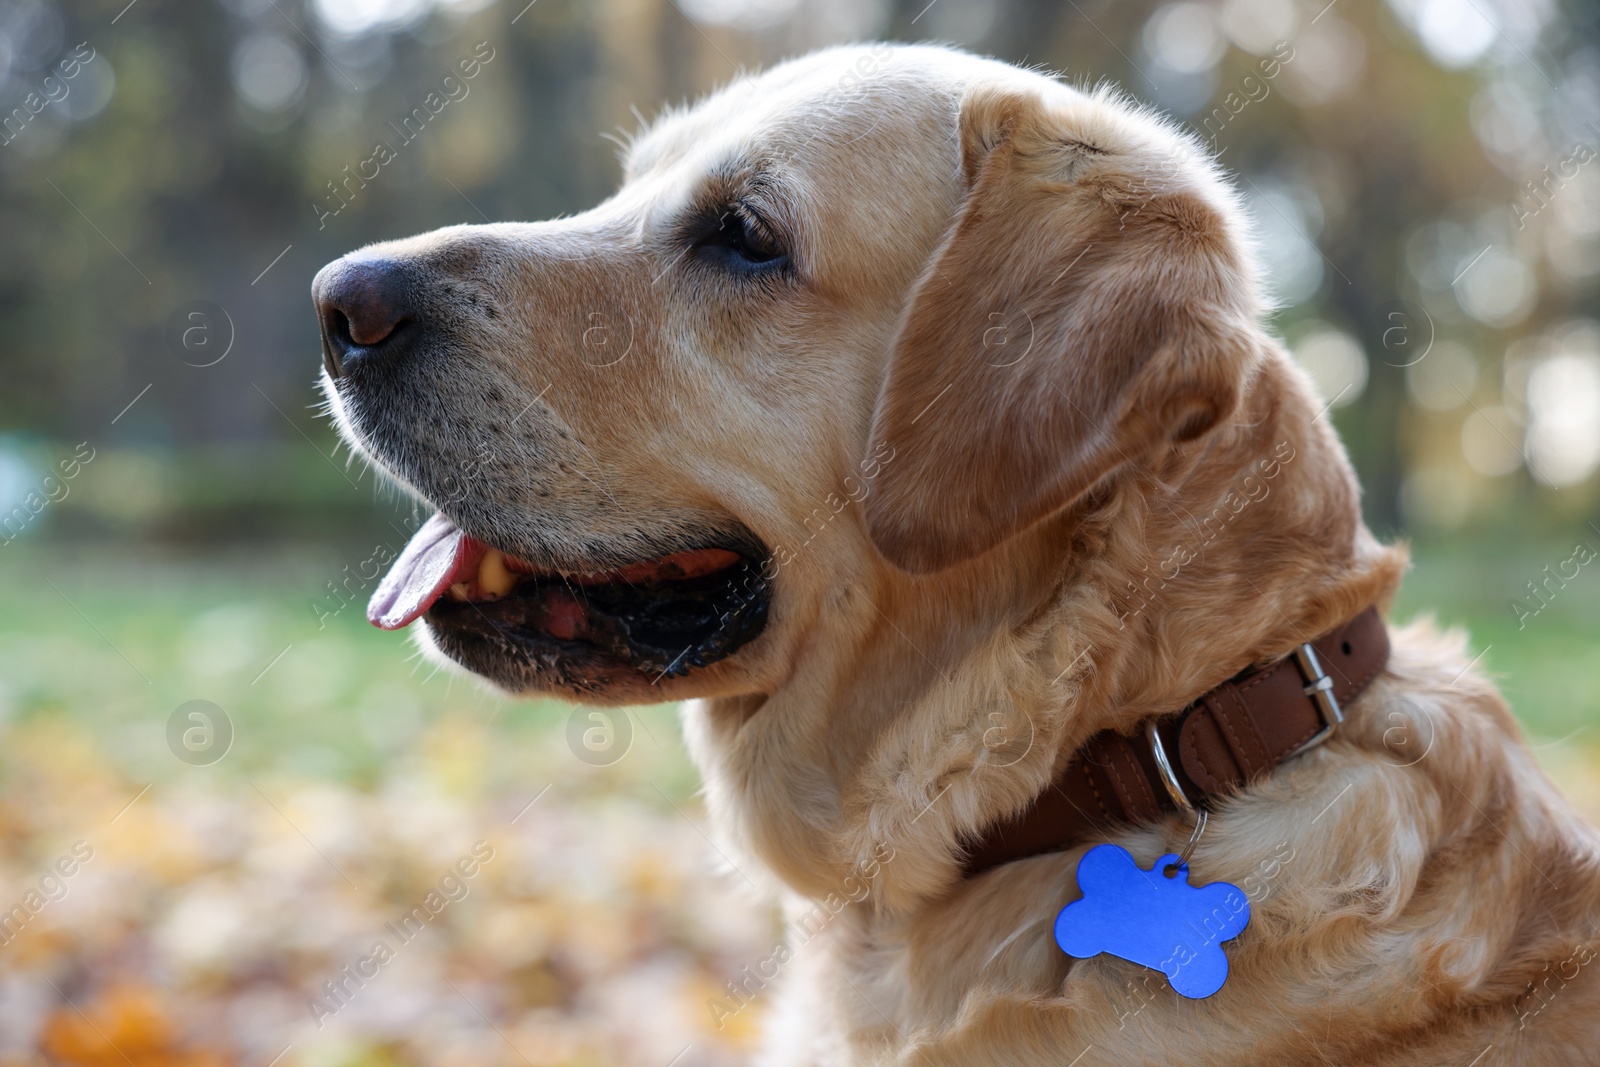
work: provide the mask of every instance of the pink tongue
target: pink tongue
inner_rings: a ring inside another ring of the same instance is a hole
[[[373,625],[386,630],[395,630],[406,626],[426,612],[453,583],[469,580],[474,576],[487,549],[486,545],[466,535],[441,514],[435,514],[414,535],[370,599],[366,615]]]

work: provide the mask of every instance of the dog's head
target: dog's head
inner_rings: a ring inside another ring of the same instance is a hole
[[[591,211],[555,222],[456,227],[363,249],[324,268],[313,286],[324,334],[324,389],[341,431],[365,457],[438,509],[376,593],[370,614],[383,627],[422,619],[437,650],[509,689],[562,691],[605,702],[769,692],[791,672],[815,625],[853,587],[984,566],[1001,547],[1076,507],[1121,470],[1201,437],[1233,411],[1256,355],[1257,288],[1228,190],[1192,143],[1110,93],[1084,94],[1040,75],[940,48],[875,45],[825,51],[736,82],[692,109],[668,115],[632,143],[620,192]]]

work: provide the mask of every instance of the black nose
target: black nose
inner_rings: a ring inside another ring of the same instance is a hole
[[[396,264],[381,260],[364,260],[347,257],[325,266],[313,280],[312,294],[321,324],[324,364],[330,378],[340,378],[352,360],[368,358],[394,346],[394,339],[415,316],[407,281]]]

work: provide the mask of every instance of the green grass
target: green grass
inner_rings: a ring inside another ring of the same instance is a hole
[[[339,613],[319,619],[310,602],[333,603],[324,584],[366,557],[371,549],[266,555],[242,551],[228,556],[126,555],[19,542],[0,548],[0,728],[41,717],[56,716],[91,732],[131,780],[167,780],[176,775],[281,776],[375,785],[397,760],[428,758],[459,764],[446,775],[461,793],[487,793],[555,780],[568,792],[628,790],[659,804],[652,781],[676,798],[692,793],[696,781],[679,739],[675,707],[663,705],[632,711],[633,741],[627,756],[610,767],[594,767],[573,758],[565,736],[573,707],[552,701],[507,700],[477,681],[422,663],[408,636],[375,630],[363,617],[368,585]],[[236,735],[228,755],[211,767],[190,767],[176,760],[167,746],[167,721],[177,707],[191,700],[208,700],[225,709]]]
[[[613,767],[593,768],[573,758],[565,737],[572,707],[549,701],[504,700],[475,681],[421,663],[407,637],[374,630],[363,617],[367,584],[342,611],[320,621],[310,602],[330,603],[325,584],[360,562],[371,550],[239,551],[229,556],[132,555],[32,538],[0,547],[0,716],[10,723],[56,715],[91,732],[133,780],[160,780],[178,774],[281,775],[374,785],[393,762],[464,745],[476,751],[457,787],[474,792],[549,780],[577,790],[630,790],[655,798],[647,782],[668,783],[678,797],[692,792],[696,780],[681,746],[674,707],[660,706],[636,710],[633,749]],[[1509,603],[1544,566],[1568,558],[1572,546],[1552,541],[1509,545],[1414,546],[1415,565],[1394,612],[1401,621],[1430,611],[1442,624],[1463,626],[1534,739],[1561,739],[1600,724],[1600,559],[1588,566],[1523,627]],[[198,698],[225,708],[237,732],[232,750],[215,767],[191,768],[177,762],[166,746],[166,723],[174,708]]]
[[[1573,554],[1573,542],[1539,539],[1512,545],[1477,542],[1413,546],[1414,569],[1408,576],[1393,613],[1399,621],[1430,613],[1442,624],[1464,627],[1470,635],[1473,654],[1483,653],[1480,663],[1493,675],[1528,732],[1535,740],[1552,740],[1590,731],[1600,723],[1600,559],[1580,568],[1576,577],[1548,597],[1549,603],[1534,616],[1519,621],[1513,599],[1535,607],[1525,583],[1542,577],[1542,567],[1554,568]]]

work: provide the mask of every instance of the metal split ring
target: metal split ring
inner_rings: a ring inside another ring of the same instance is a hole
[[[1186,844],[1180,853],[1176,862],[1167,866],[1163,872],[1168,878],[1174,876],[1178,869],[1186,867],[1207,825],[1208,819],[1208,812],[1202,808],[1196,808],[1194,827]]]
[[[1168,865],[1164,872],[1168,878],[1176,874],[1176,868],[1185,867],[1194,851],[1207,825],[1208,815],[1206,809],[1195,804],[1186,794],[1169,758],[1156,721],[1151,719],[1146,725],[1146,736],[1161,780],[1169,795],[1179,810],[1194,815],[1194,825],[1190,838],[1180,854],[1176,864]]]

